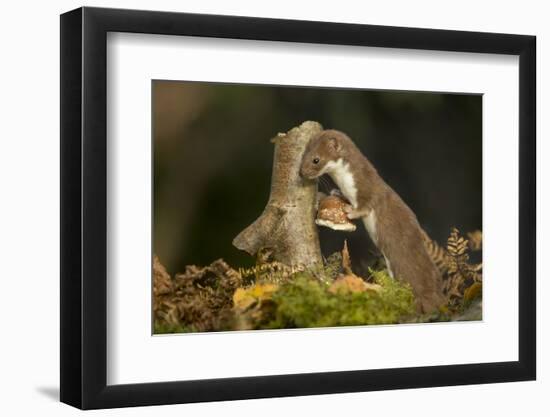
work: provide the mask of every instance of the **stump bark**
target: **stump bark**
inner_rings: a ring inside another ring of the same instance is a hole
[[[315,223],[317,191],[317,180],[305,180],[298,174],[303,154],[308,143],[315,135],[322,131],[322,127],[318,122],[307,121],[285,133],[280,133],[271,141],[275,144],[274,151],[270,196],[266,206],[259,218],[235,237],[232,244],[238,249],[243,250],[254,256],[261,254],[268,254],[272,260],[291,266],[302,266],[309,267],[322,262],[318,233]]]

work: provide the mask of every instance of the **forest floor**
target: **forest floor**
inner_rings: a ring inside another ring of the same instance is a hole
[[[358,276],[353,271],[347,246],[329,257],[318,267],[305,269],[291,268],[276,262],[263,263],[247,269],[233,268],[220,259],[205,267],[187,266],[184,272],[171,277],[158,258],[154,256],[153,308],[155,334],[166,333],[323,327],[452,321],[482,320],[482,264],[470,263],[469,252],[481,251],[481,231],[468,233],[468,239],[462,237],[457,229],[452,229],[445,248],[427,241],[428,252],[442,273],[443,289],[448,301],[432,314],[418,314],[413,293],[409,285],[390,277],[386,269],[370,269],[368,276]]]

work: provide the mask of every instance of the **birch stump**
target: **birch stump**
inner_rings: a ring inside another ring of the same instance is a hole
[[[238,234],[232,242],[235,247],[248,253],[253,256],[268,253],[271,259],[290,266],[296,266],[309,267],[322,262],[318,233],[315,222],[317,191],[317,181],[303,179],[299,173],[302,156],[309,141],[322,130],[322,126],[317,122],[307,121],[285,133],[280,133],[271,141],[275,144],[272,173],[270,196],[267,204],[263,212],[257,220]]]

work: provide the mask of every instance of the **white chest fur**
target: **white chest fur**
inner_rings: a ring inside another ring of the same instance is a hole
[[[323,171],[323,173],[329,174],[339,188],[342,193],[350,202],[353,208],[357,209],[357,189],[354,178],[349,168],[349,164],[344,162],[341,158],[336,161],[331,161],[327,163]],[[378,246],[377,223],[376,213],[375,210],[371,210],[368,214],[362,217],[365,228],[373,242]],[[389,260],[386,257],[384,253],[389,274],[393,277]]]
[[[357,190],[354,178],[349,168],[349,164],[344,162],[341,158],[336,161],[329,161],[324,168],[324,172],[330,175],[343,194],[350,202],[354,208],[357,208]]]
[[[378,244],[377,239],[377,223],[376,214],[374,210],[371,210],[368,215],[364,216],[362,219],[365,227],[368,233],[372,240],[375,244]]]

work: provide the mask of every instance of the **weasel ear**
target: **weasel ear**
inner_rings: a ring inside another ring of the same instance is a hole
[[[330,137],[328,141],[329,148],[336,152],[340,152],[341,148],[341,144],[340,143],[336,137]]]

